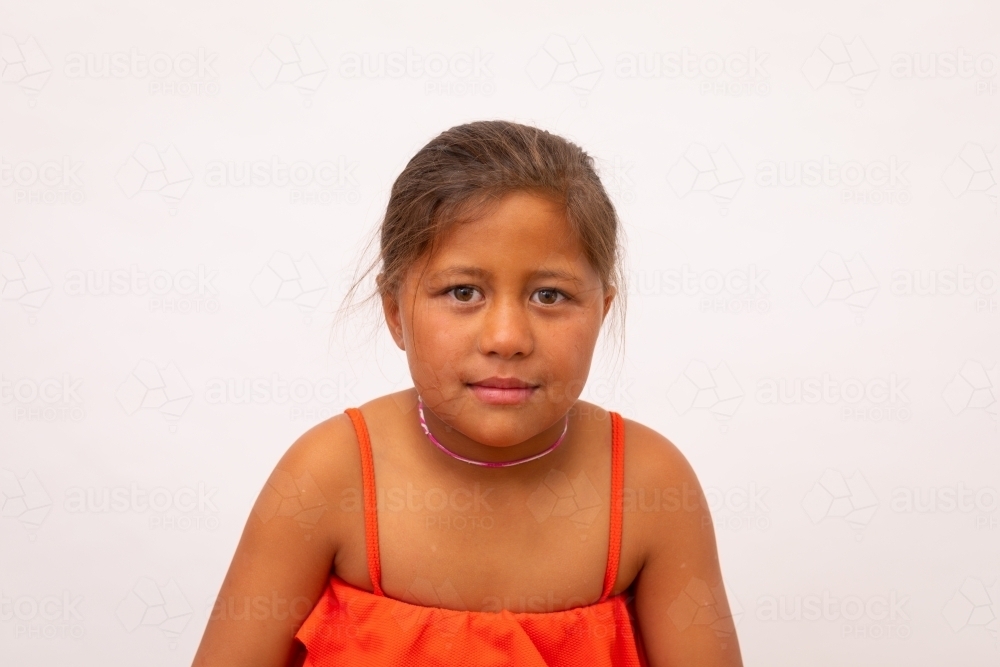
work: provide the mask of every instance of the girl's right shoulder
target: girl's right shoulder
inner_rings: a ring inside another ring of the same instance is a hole
[[[287,450],[275,470],[282,469],[300,476],[309,476],[321,487],[355,486],[360,483],[361,463],[357,434],[350,418],[346,412],[342,412],[315,425],[300,435]]]
[[[319,549],[328,549],[333,553],[356,533],[362,519],[360,503],[353,500],[362,497],[362,472],[359,445],[353,425],[347,413],[340,413],[308,429],[295,440],[276,464],[259,495],[252,512],[265,525],[288,523],[306,531],[308,543]]]
[[[290,447],[282,459],[281,463],[314,475],[318,482],[320,477],[335,486],[339,483],[355,487],[361,485],[361,459],[359,434],[346,410],[317,424],[302,434]],[[365,430],[369,432],[372,426],[386,427],[404,415],[415,414],[416,408],[415,391],[403,391],[378,397],[356,407],[364,415],[360,420]]]

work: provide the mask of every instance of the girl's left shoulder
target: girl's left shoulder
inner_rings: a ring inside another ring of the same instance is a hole
[[[622,509],[626,524],[631,526],[640,542],[635,545],[645,558],[664,548],[673,548],[688,540],[702,542],[706,539],[714,544],[714,528],[710,509],[698,478],[693,468],[679,448],[665,436],[651,428],[633,420],[624,419],[625,440],[623,504]]]
[[[738,643],[722,578],[714,525],[708,503],[695,473],[684,454],[667,437],[636,421],[625,419],[625,449],[622,546],[624,564],[633,591],[637,623],[641,630],[644,652],[650,664],[742,665]],[[678,604],[686,610],[689,603],[711,615],[710,622],[677,622]]]
[[[623,417],[625,450],[625,487],[658,489],[661,494],[667,489],[676,489],[679,493],[686,490],[700,495],[701,490],[696,474],[687,459],[677,446],[661,433],[637,421]]]

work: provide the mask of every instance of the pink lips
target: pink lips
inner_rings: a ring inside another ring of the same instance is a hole
[[[496,405],[512,405],[526,401],[537,390],[537,386],[513,377],[509,378],[492,377],[474,383],[470,383],[469,387],[477,398],[485,403]]]

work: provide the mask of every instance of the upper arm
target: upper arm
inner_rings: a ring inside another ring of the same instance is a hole
[[[337,549],[343,515],[338,509],[339,491],[352,483],[350,473],[360,478],[360,468],[356,453],[357,448],[348,418],[341,414],[307,431],[284,454],[265,484],[254,505],[214,606],[192,666],[264,665],[285,667],[295,655],[294,635],[323,592]]]
[[[650,429],[635,424],[644,445],[638,448],[642,465],[635,468],[632,507],[646,544],[645,559],[635,583],[635,609],[644,647],[651,667],[694,665],[710,667],[733,667],[743,665],[719,565],[714,528],[707,503],[695,473],[685,458],[670,441]]]

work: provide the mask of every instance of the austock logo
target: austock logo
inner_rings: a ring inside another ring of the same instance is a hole
[[[839,198],[842,203],[883,204],[908,204],[911,199],[910,182],[905,175],[910,163],[901,161],[894,155],[885,160],[835,162],[827,155],[820,159],[800,161],[763,161],[757,165],[755,183],[762,187],[831,187],[841,188]]]
[[[840,417],[845,421],[908,421],[912,415],[906,390],[910,379],[899,378],[894,372],[882,377],[860,378],[836,378],[825,372],[821,377],[763,378],[758,381],[755,396],[758,403],[766,405],[813,405],[822,404],[840,407]]]
[[[188,51],[171,54],[163,52],[148,54],[142,52],[135,46],[128,51],[97,53],[71,53],[66,58],[63,72],[68,79],[149,79],[149,94],[154,95],[189,96],[196,95],[217,95],[219,91],[219,76],[213,65],[219,54],[200,48],[195,51]]]
[[[84,419],[86,415],[81,395],[78,393],[83,380],[67,373],[59,377],[38,378],[34,377],[6,378],[0,373],[0,404],[13,404],[13,417],[15,421],[44,422],[52,423],[71,421],[78,422]]]
[[[952,79],[956,77],[967,80],[979,77],[975,82],[976,95],[994,95],[998,89],[994,79],[998,72],[998,54],[989,52],[976,54],[968,52],[960,46],[955,52],[905,53],[896,53],[891,57],[890,74],[897,79]]]
[[[992,368],[987,368],[982,362],[968,360],[943,390],[943,399],[955,417],[967,410],[982,410],[995,422],[998,417],[998,400],[1000,400],[1000,363],[994,363]]]
[[[620,156],[616,156],[612,159],[598,162],[598,170],[608,192],[616,201],[618,205],[635,203],[636,198],[635,183],[630,175],[635,163],[627,161]]]
[[[47,205],[80,204],[86,199],[80,174],[84,163],[67,156],[38,162],[27,160],[8,162],[6,157],[0,156],[0,187],[13,187],[13,202],[19,204],[38,204]]]
[[[52,284],[37,258],[32,253],[19,260],[12,253],[0,252],[0,300],[13,301],[21,305],[28,314],[29,323],[36,324],[38,311],[46,301],[52,289]]]
[[[404,79],[426,79],[425,88],[427,94],[462,96],[472,94],[492,95],[495,90],[490,62],[494,54],[477,48],[467,51],[422,53],[408,46],[404,51],[365,53],[351,52],[341,55],[338,70],[340,77],[354,79]]]
[[[731,531],[752,530],[764,531],[770,528],[770,510],[765,501],[769,488],[757,486],[754,481],[745,486],[735,486],[724,489],[713,487],[704,487],[704,494],[711,515],[703,519],[703,523],[711,522],[717,530],[727,530]]]
[[[551,85],[566,85],[575,93],[583,97],[594,90],[603,72],[603,65],[585,37],[579,37],[574,43],[559,35],[550,35],[544,44],[528,62],[526,70],[529,77],[538,89],[546,88]],[[581,104],[586,104],[586,100],[581,98]]]
[[[1000,583],[995,578],[990,584],[979,578],[967,577],[952,597],[945,605],[942,612],[948,624],[956,634],[970,629],[974,631],[981,628],[987,632],[996,643],[1000,629]]]
[[[965,525],[974,526],[976,530],[996,530],[1000,524],[995,513],[1000,503],[1000,493],[995,487],[968,487],[963,481],[956,484],[937,487],[897,487],[891,491],[889,506],[894,513],[907,514],[950,514],[957,511],[970,516],[974,520]]]
[[[219,270],[209,270],[202,264],[195,268],[172,271],[163,269],[148,271],[141,270],[138,265],[132,264],[129,268],[95,270],[72,269],[65,274],[63,290],[66,295],[73,297],[135,296],[145,298],[151,312],[188,314],[193,313],[217,313],[220,309],[217,289],[214,284]]]
[[[919,296],[936,295],[949,296],[955,295],[968,296],[989,296],[997,293],[999,284],[997,272],[992,270],[968,271],[961,263],[955,269],[927,270],[914,270],[898,269],[894,271],[891,278],[890,293],[896,296]]]
[[[751,264],[745,269],[718,270],[714,269],[693,270],[687,263],[679,268],[637,270],[628,278],[629,293],[644,296],[685,296],[697,298],[699,311],[732,314],[764,314],[770,311],[769,292],[764,283],[770,272]]]
[[[382,514],[408,512],[417,520],[422,519],[424,528],[439,530],[491,530],[495,525],[495,519],[491,514],[494,510],[490,504],[489,497],[495,489],[491,487],[484,488],[477,482],[470,486],[420,488],[408,480],[405,486],[378,487],[376,491],[378,512]],[[358,513],[363,512],[363,499],[359,487],[342,489],[339,507],[341,512]]]
[[[856,471],[850,477],[846,477],[837,470],[827,469],[816,483],[804,497],[801,504],[814,525],[829,519],[841,518],[856,530],[856,540],[860,541],[863,536],[861,531],[870,523],[879,506],[879,501],[860,471]]]
[[[732,636],[743,614],[743,608],[734,596],[728,596],[722,583],[712,588],[706,581],[693,576],[679,596],[672,601],[667,611],[667,615],[679,631],[684,631],[693,626],[708,626],[717,637],[723,638]],[[726,610],[720,603],[728,598],[730,608]]]
[[[32,641],[70,638],[78,640],[85,636],[86,630],[83,624],[84,618],[80,609],[84,601],[83,596],[64,590],[57,594],[30,595],[10,593],[9,589],[5,592],[0,589],[0,623],[13,623],[12,638]]]
[[[193,398],[193,392],[176,365],[172,362],[161,368],[149,360],[141,360],[116,391],[116,397],[128,416],[140,410],[158,410],[168,422],[170,432],[176,432],[177,422],[183,414]]]
[[[744,174],[725,145],[721,145],[714,151],[699,143],[693,143],[667,173],[667,182],[678,197],[682,198],[693,192],[705,192],[720,205],[720,213],[724,215],[728,212],[728,205],[732,202],[744,180]]]
[[[758,598],[755,613],[756,620],[766,622],[815,622],[840,623],[840,639],[905,640],[912,635],[909,613],[907,609],[910,598],[892,589],[886,594],[863,596],[855,594],[840,596],[825,590],[821,592],[791,595],[765,595]]]
[[[402,596],[404,604],[398,602],[392,605],[390,615],[404,631],[419,625],[423,628],[422,632],[438,633],[447,638],[454,636],[462,629],[467,620],[462,612],[469,609],[449,579],[445,579],[440,585],[435,585],[430,579],[416,577]]]
[[[125,630],[130,633],[141,627],[157,627],[166,638],[170,649],[176,649],[179,635],[184,631],[193,614],[193,610],[176,581],[172,578],[164,585],[159,585],[151,577],[141,577],[119,603],[115,613]]]
[[[871,86],[878,73],[879,67],[861,37],[857,36],[849,43],[838,37],[828,33],[803,64],[802,71],[810,85],[816,90],[826,85],[844,85],[855,97],[855,103],[859,108],[863,103],[863,95]]]
[[[860,253],[856,253],[851,259],[846,260],[840,254],[828,251],[805,279],[801,287],[813,306],[818,307],[828,301],[844,302],[855,315],[855,321],[860,325],[863,321],[863,315],[878,292],[879,284],[869,266]]]
[[[943,181],[953,197],[958,198],[970,193],[982,193],[991,201],[996,209],[1000,190],[1000,153],[995,146],[989,153],[983,146],[969,142],[965,145],[955,159],[946,169],[943,175]]]
[[[292,86],[305,96],[305,106],[311,106],[311,96],[316,93],[326,76],[328,68],[326,62],[311,39],[307,36],[297,41],[283,35],[275,35],[270,42],[261,52],[251,65],[251,74],[263,90],[278,84]]]
[[[27,94],[31,97],[29,104],[34,106],[34,98],[45,85],[52,71],[52,67],[50,63],[34,37],[28,37],[20,42],[10,35],[0,34],[0,81],[17,85]]]
[[[355,174],[358,163],[341,156],[333,160],[284,162],[275,155],[268,160],[218,160],[209,162],[206,167],[204,182],[208,187],[261,188],[289,188],[291,204],[308,204],[357,203],[360,199],[359,184]]]
[[[171,214],[176,213],[176,206],[187,191],[193,179],[193,175],[174,145],[170,144],[162,152],[150,143],[141,143],[117,172],[116,181],[124,194],[130,199],[141,193],[156,193],[168,204]]]
[[[308,325],[311,321],[311,316],[326,294],[328,287],[327,281],[313,258],[307,252],[297,259],[286,252],[276,251],[254,278],[250,287],[260,304],[265,307],[276,301],[290,301],[298,307]]]
[[[571,479],[566,473],[556,469],[551,469],[543,480],[527,500],[527,505],[537,522],[541,523],[551,517],[566,517],[580,528],[586,528],[594,522],[603,505],[599,493],[587,475],[582,471]],[[581,539],[585,539],[586,535],[581,533]]]
[[[66,490],[62,506],[66,512],[74,514],[104,514],[108,513],[148,515],[148,527],[153,529],[186,531],[192,529],[216,530],[219,526],[219,511],[213,499],[219,488],[209,487],[203,482],[194,485],[171,488],[161,486],[147,488],[133,482],[128,486],[92,488],[72,487]]]
[[[728,366],[724,362],[711,369],[704,361],[691,361],[684,371],[667,390],[667,400],[681,416],[692,410],[699,409],[707,410],[720,421],[720,426],[723,431],[727,430],[727,422],[732,418],[744,398],[744,391]]]
[[[17,520],[28,532],[29,540],[34,540],[37,532],[47,516],[53,504],[51,499],[33,471],[29,471],[21,477],[9,470],[0,469],[0,516]]]
[[[743,52],[734,52],[723,54],[713,52],[696,53],[687,47],[682,47],[680,51],[664,52],[627,52],[618,54],[615,63],[615,76],[625,79],[684,79],[696,81],[699,92],[703,95],[708,94],[735,96],[767,95],[770,90],[769,75],[764,66],[769,54],[761,52],[752,47]]]
[[[275,373],[269,377],[235,378],[212,378],[206,383],[205,402],[210,405],[288,405],[290,420],[309,420],[329,418],[339,413],[344,405],[356,404],[358,400],[354,391],[359,379],[343,373],[335,377],[306,378],[302,377],[286,379]]]
[[[262,522],[266,523],[277,517],[290,517],[305,531],[312,531],[316,526],[321,516],[327,511],[328,503],[314,479],[306,472],[296,478],[289,472],[282,470],[276,470],[269,479],[253,511]],[[304,536],[305,541],[311,539],[311,532],[307,532]]]

